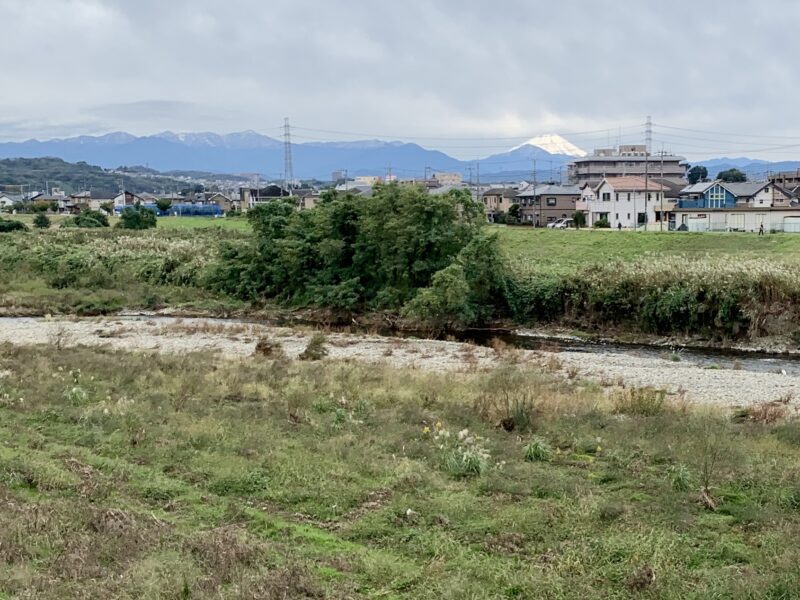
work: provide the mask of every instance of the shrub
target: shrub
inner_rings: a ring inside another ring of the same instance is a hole
[[[35,228],[42,229],[46,229],[51,226],[51,222],[44,212],[38,212],[33,220],[33,224]]]
[[[596,221],[593,226],[595,228],[601,229],[602,228],[609,228],[611,227],[610,223],[607,219],[603,218]]]
[[[642,388],[629,388],[618,391],[612,395],[613,411],[620,414],[649,417],[661,415],[665,410],[666,390],[658,390],[651,387],[644,387]]]
[[[671,467],[668,471],[668,476],[670,484],[673,490],[683,492],[689,491],[692,486],[692,479],[691,472],[687,466],[683,464],[678,464]]]
[[[543,438],[536,436],[524,447],[524,456],[525,460],[530,462],[545,461],[551,460],[553,453],[552,446]]]
[[[280,343],[274,342],[266,337],[262,337],[257,342],[255,348],[255,354],[275,359],[285,358],[285,353]]]
[[[116,226],[121,229],[138,230],[150,229],[156,227],[156,215],[153,210],[139,206],[125,207],[120,215],[120,220]]]
[[[25,224],[19,221],[13,220],[4,219],[0,219],[0,233],[6,233],[18,231],[25,231],[28,229]]]
[[[73,217],[67,219],[62,223],[61,227],[95,228],[108,227],[109,225],[108,217],[104,212],[91,210],[86,210]]]
[[[310,361],[316,361],[322,359],[328,355],[327,340],[326,336],[321,333],[315,333],[310,339],[305,349],[299,356],[299,360]]]

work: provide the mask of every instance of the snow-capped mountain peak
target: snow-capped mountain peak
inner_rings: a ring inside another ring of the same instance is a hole
[[[551,154],[563,155],[577,157],[583,157],[587,156],[587,152],[573,144],[563,137],[557,134],[544,134],[533,138],[513,148],[512,151],[528,145],[539,147]]]

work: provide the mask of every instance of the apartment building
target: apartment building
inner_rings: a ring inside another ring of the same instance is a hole
[[[599,184],[604,178],[609,179],[617,177],[636,177],[663,178],[680,182],[685,181],[687,166],[685,157],[674,155],[653,155],[648,153],[645,145],[622,145],[616,148],[596,149],[592,155],[576,159],[568,165],[568,175],[570,183],[580,186],[586,183],[593,185]]]

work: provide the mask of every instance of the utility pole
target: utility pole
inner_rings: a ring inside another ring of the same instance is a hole
[[[477,161],[476,165],[477,175],[477,179],[476,198],[479,202],[481,200],[480,187],[480,161]]]
[[[662,146],[660,154],[660,183],[662,187],[661,194],[660,226],[660,231],[663,232],[664,218],[665,218],[664,211],[664,186],[663,181],[664,176],[663,172],[664,156],[664,148],[662,142]]]
[[[284,157],[285,161],[284,168],[284,186],[288,191],[290,197],[293,196],[292,187],[294,181],[293,170],[291,144],[291,135],[289,118],[285,116],[284,123]]]
[[[651,116],[647,116],[645,138],[645,168],[644,172],[645,186],[645,225],[647,222],[647,216],[649,197],[649,158],[652,141],[652,121]],[[638,214],[634,208],[634,230],[638,230]]]
[[[532,200],[533,204],[533,207],[537,209],[534,216],[542,217],[542,212],[540,204],[541,203],[537,204],[536,194],[537,182],[537,173],[536,160],[537,159],[533,158],[533,167],[532,178],[533,196]],[[537,226],[536,219],[532,219],[532,226],[535,227]]]

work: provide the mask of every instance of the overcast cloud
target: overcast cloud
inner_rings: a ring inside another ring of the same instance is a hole
[[[501,150],[505,140],[468,141],[453,138],[512,138],[558,131],[586,149],[612,141],[642,141],[646,114],[662,126],[774,137],[747,138],[656,128],[654,144],[691,155],[746,154],[773,160],[800,154],[800,126],[795,116],[799,90],[797,60],[800,55],[800,3],[788,0],[678,0],[655,2],[640,0],[505,0],[499,1],[431,0],[0,0],[2,87],[0,94],[0,139],[16,139],[102,133],[121,129],[139,135],[165,130],[226,132],[250,129],[278,137],[284,115],[297,127],[402,137],[466,158]],[[297,140],[366,137],[295,129]]]

